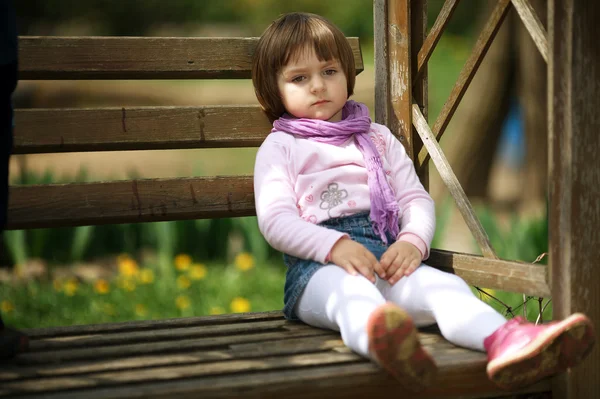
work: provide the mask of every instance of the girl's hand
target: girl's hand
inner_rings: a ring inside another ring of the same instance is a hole
[[[388,278],[389,283],[392,285],[398,281],[404,276],[409,276],[420,264],[422,260],[422,255],[418,248],[412,244],[405,241],[397,241],[388,248],[386,252],[382,256],[380,262]]]
[[[373,283],[377,282],[374,273],[374,271],[383,279],[385,274],[383,269],[373,254],[363,245],[347,237],[343,237],[334,245],[330,253],[330,261],[346,270],[349,274],[356,275],[360,273]]]

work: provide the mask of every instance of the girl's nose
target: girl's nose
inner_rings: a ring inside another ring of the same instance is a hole
[[[319,76],[312,79],[311,84],[311,91],[315,93],[318,92],[322,91],[324,88],[325,87],[323,79]]]

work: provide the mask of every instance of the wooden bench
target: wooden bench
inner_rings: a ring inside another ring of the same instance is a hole
[[[29,330],[31,351],[0,367],[0,398],[41,397],[46,398],[219,397],[390,397],[433,397],[476,398],[509,395],[495,387],[485,376],[485,354],[454,347],[433,330],[422,330],[421,339],[441,369],[436,385],[416,396],[402,391],[399,385],[369,361],[348,351],[337,333],[283,320],[281,312],[274,312],[79,326]],[[427,36],[424,1],[374,0],[375,46],[376,121],[387,124],[405,145],[414,160],[423,183],[427,186],[429,155],[436,164],[479,243],[484,257],[433,249],[429,264],[457,274],[472,284],[547,297],[552,293],[564,295],[578,291],[573,281],[551,291],[543,266],[498,260],[437,143],[511,4],[527,15],[528,27],[540,33],[526,1],[499,0],[433,129],[426,123],[427,74],[424,68],[457,2],[449,0]],[[234,147],[259,146],[271,127],[257,106],[200,106],[79,109],[32,109],[16,111],[15,154],[33,153]],[[217,176],[10,187],[9,229],[15,229],[244,216],[255,214],[251,176]],[[246,79],[250,77],[250,59],[258,38],[20,37],[20,79]],[[594,133],[573,134],[574,121],[561,137],[574,145],[591,142],[600,145]],[[349,37],[359,72],[364,68],[358,39]],[[550,392],[549,379],[519,392]],[[575,111],[560,103],[554,110],[556,119]],[[559,299],[557,313],[568,313],[573,302]],[[598,226],[600,215],[591,216],[575,225]],[[584,376],[599,379],[597,367],[585,367]],[[553,227],[566,222],[553,207]],[[556,155],[556,166],[570,157],[567,152]],[[568,190],[571,179],[559,173],[558,178]],[[590,111],[600,101],[589,92]],[[587,258],[572,250],[570,262]],[[566,238],[558,232],[551,237],[556,244]],[[560,71],[559,55],[548,54]],[[555,17],[561,22],[567,14],[558,9]],[[566,378],[584,384],[575,372]],[[580,8],[575,16],[588,22]],[[593,238],[581,236],[577,238],[589,244]],[[573,277],[581,286],[592,283]],[[564,24],[553,33],[560,37]],[[577,172],[586,177],[587,168]],[[570,43],[569,35],[560,43]]]

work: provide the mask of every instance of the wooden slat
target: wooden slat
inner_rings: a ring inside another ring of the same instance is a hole
[[[530,0],[511,0],[513,5],[524,24],[545,61],[548,62],[548,44],[546,32],[536,12],[529,1]]]
[[[308,367],[312,366],[345,363],[352,361],[356,362],[360,360],[356,354],[346,353],[329,352],[325,353],[292,355],[288,357],[268,357],[260,359],[251,359],[233,360],[225,362],[216,362],[212,364],[197,364],[156,368],[142,369],[129,372],[106,372],[74,377],[62,377],[37,379],[33,385],[30,381],[18,381],[4,383],[4,388],[19,390],[29,393],[38,393],[52,391],[62,388],[66,385],[71,388],[94,388],[126,384],[167,380],[175,380],[185,378],[229,374],[250,373],[260,371],[297,368],[301,366]]]
[[[149,330],[166,329],[174,330],[188,327],[239,324],[245,325],[251,323],[266,321],[275,321],[280,320],[284,317],[281,311],[273,311],[269,312],[258,312],[195,317],[176,318],[157,320],[131,321],[115,323],[90,324],[84,325],[66,326],[43,328],[27,329],[23,330],[30,338],[35,339],[62,337],[84,336],[92,334],[102,334],[136,332]]]
[[[333,349],[339,352],[349,352],[338,334],[331,332],[329,334],[313,335],[305,337],[287,337],[281,340],[234,344],[228,346],[228,349],[194,351],[183,353],[152,355],[130,356],[126,358],[110,359],[94,359],[87,361],[68,362],[64,364],[23,365],[21,361],[19,365],[0,369],[0,381],[12,381],[39,377],[62,376],[70,376],[95,372],[134,370],[144,368],[163,366],[172,366],[213,362],[218,360],[247,359],[258,358],[268,356],[283,356],[327,351]],[[428,342],[427,336],[422,342]]]
[[[297,328],[290,327],[278,331],[219,336],[203,338],[168,340],[153,342],[131,343],[98,347],[61,349],[37,352],[25,353],[18,358],[18,362],[22,364],[36,364],[59,363],[70,361],[78,361],[96,359],[112,359],[133,356],[164,354],[202,350],[217,350],[233,344],[267,341],[272,341],[283,339],[331,334],[331,330],[322,330],[302,328],[300,324]]]
[[[244,396],[274,398],[278,397],[353,398],[379,396],[385,392],[392,392],[406,398],[433,398],[450,397],[473,398],[497,396],[503,393],[485,377],[486,354],[457,347],[444,340],[438,333],[421,331],[420,339],[427,351],[435,358],[440,371],[436,384],[424,392],[416,395],[405,391],[401,386],[370,361],[348,350],[339,338],[339,333],[311,328],[314,333],[326,334],[308,338],[295,338],[270,341],[268,337],[254,343],[232,344],[220,351],[215,350],[188,352],[184,346],[175,353],[158,356],[143,356],[123,358],[121,365],[99,356],[86,363],[66,361],[53,365],[18,366],[20,356],[0,372],[4,382],[0,397],[37,394],[50,398],[59,398],[190,397],[212,398]],[[545,392],[550,388],[547,380],[520,392]]]
[[[432,129],[437,141],[439,141],[450,121],[459,104],[484,57],[509,9],[511,4],[510,0],[498,0],[497,4],[488,20],[477,41],[472,52],[461,71],[457,80]],[[418,155],[418,164],[420,168],[429,161],[429,155],[425,147],[422,149]]]
[[[413,74],[413,81],[418,80],[424,70],[426,65],[434,50],[445,28],[456,8],[459,0],[446,0],[436,19],[436,20],[419,51],[417,56],[418,64],[417,69]]]
[[[233,176],[231,177],[211,177],[132,180],[112,182],[59,184],[23,186],[10,186],[8,225],[8,229],[21,229],[119,223],[125,223],[246,216],[255,215],[252,176]]]
[[[382,398],[388,397],[391,391],[397,397],[408,399],[425,399],[444,398],[477,399],[485,397],[506,397],[507,392],[495,387],[486,376],[481,366],[455,361],[458,370],[447,367],[440,373],[435,385],[424,392],[417,394],[409,392],[369,363],[337,363],[315,367],[308,367],[301,370],[295,369],[281,369],[252,374],[234,374],[204,378],[193,378],[174,381],[154,382],[105,388],[100,387],[89,390],[44,395],[44,399],[105,399],[138,397],[143,398],[182,398],[186,399],[209,398],[231,398],[298,399],[313,398],[317,399]],[[550,381],[544,381],[519,392],[524,393],[548,392],[550,388]],[[456,361],[461,358],[455,355]]]
[[[413,112],[413,123],[423,142],[426,149],[431,156],[440,175],[453,197],[462,216],[474,237],[482,253],[485,257],[498,258],[492,247],[488,236],[476,215],[470,202],[441,149],[439,144],[429,127],[418,106],[415,103],[412,108]]]
[[[436,249],[432,249],[429,257],[424,263],[444,271],[456,274],[471,284],[487,288],[519,293],[546,298],[551,296],[550,287],[547,281],[548,268],[542,265],[502,260]]]
[[[45,351],[72,348],[92,347],[112,345],[122,345],[130,343],[157,342],[162,340],[185,339],[211,337],[239,334],[252,334],[282,330],[308,328],[302,324],[289,324],[282,320],[273,321],[255,321],[251,323],[239,323],[222,325],[187,327],[175,329],[169,328],[156,328],[149,331],[136,331],[125,333],[98,334],[89,336],[71,337],[67,339],[39,339],[31,342],[29,351]]]
[[[238,147],[258,147],[271,130],[271,125],[258,106],[242,106],[148,107],[83,109],[37,109],[15,110],[15,123],[14,154],[61,152],[172,149]]]
[[[19,72],[21,80],[88,79],[205,79],[250,78],[251,70],[251,58],[259,38],[177,38],[155,37],[49,37],[21,36],[19,40]],[[364,69],[358,38],[347,38],[354,52],[357,74]]]
[[[597,152],[600,147],[600,117],[598,111],[600,107],[600,43],[597,35],[600,16],[600,3],[596,1],[552,0],[548,2],[549,12],[549,38],[550,48],[548,81],[549,171],[549,240],[553,314],[554,318],[561,319],[575,312],[585,312],[595,326],[597,341],[600,328],[600,269],[597,264],[600,256],[600,157]],[[581,365],[554,379],[552,398],[559,399],[600,398],[600,346],[597,342],[590,354]]]

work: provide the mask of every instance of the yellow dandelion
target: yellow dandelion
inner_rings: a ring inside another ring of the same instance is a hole
[[[0,311],[3,313],[7,314],[13,311],[14,311],[15,307],[14,306],[11,302],[7,300],[3,300],[0,304]]]
[[[189,277],[193,280],[201,280],[205,278],[207,273],[207,270],[204,264],[193,264],[190,268],[189,273]]]
[[[58,292],[62,291],[63,287],[63,282],[62,280],[57,278],[53,280],[53,288]]]
[[[64,293],[68,296],[72,296],[77,292],[79,284],[77,280],[73,278],[71,278],[64,284],[63,289]]]
[[[98,279],[94,284],[94,290],[99,294],[105,294],[109,292],[110,286],[109,288],[109,284],[106,280],[102,279]]]
[[[188,296],[182,295],[181,295],[177,297],[175,302],[178,309],[183,310],[189,308],[191,304],[191,302]]]
[[[249,300],[246,299],[242,297],[237,297],[232,300],[232,301],[230,305],[230,308],[233,313],[242,313],[249,312],[251,307]]]
[[[176,269],[180,271],[184,271],[189,269],[190,265],[192,264],[192,260],[190,256],[186,254],[180,254],[175,257],[174,261]]]
[[[154,281],[154,277],[155,279],[154,272],[150,269],[146,268],[142,268],[144,269],[141,269],[138,277],[139,281],[143,284],[150,284]]]
[[[222,307],[216,306],[215,307],[211,307],[209,311],[210,315],[217,315],[224,314],[225,312],[225,311]]]
[[[186,276],[184,275],[180,275],[182,276],[178,276],[177,280],[177,284],[180,289],[187,289],[190,287],[191,283],[190,279]]]
[[[236,268],[242,271],[247,271],[253,268],[255,263],[254,259],[252,255],[246,252],[241,252],[243,253],[238,254],[235,259],[235,264]]]
[[[135,260],[128,257],[124,257],[117,261],[118,265],[119,274],[123,276],[129,277],[138,275],[139,270],[139,266]]]
[[[145,316],[147,313],[147,308],[142,304],[136,304],[135,308],[135,312],[137,316]]]
[[[115,315],[115,309],[114,305],[110,304],[103,304],[103,305],[102,309],[105,314],[111,316]]]

